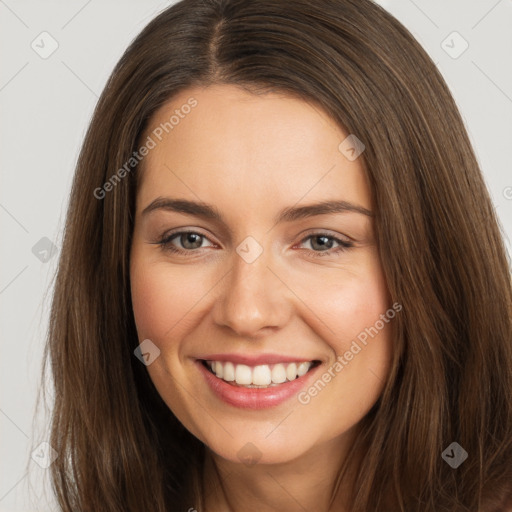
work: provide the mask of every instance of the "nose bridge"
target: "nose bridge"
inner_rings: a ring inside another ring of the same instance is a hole
[[[216,303],[216,310],[215,319],[218,324],[228,326],[238,333],[248,336],[254,335],[264,327],[275,327],[283,323],[288,312],[289,305],[283,290],[284,285],[274,274],[270,269],[272,266],[270,250],[266,249],[251,237],[247,237],[237,248],[233,255],[231,272],[226,276],[222,291],[222,295]]]

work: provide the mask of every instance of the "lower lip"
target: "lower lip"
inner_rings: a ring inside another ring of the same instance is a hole
[[[206,368],[202,362],[198,359],[197,364],[211,390],[223,401],[228,404],[239,408],[250,409],[265,409],[277,406],[279,405],[298,393],[313,376],[321,365],[317,366],[304,375],[291,381],[267,388],[246,388],[232,385],[217,377]]]

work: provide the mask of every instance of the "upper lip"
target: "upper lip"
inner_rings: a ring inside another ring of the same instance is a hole
[[[214,361],[231,362],[237,364],[244,364],[249,366],[253,366],[269,364],[316,361],[318,359],[276,354],[267,354],[263,353],[255,355],[230,353],[218,353],[216,354],[211,354],[197,357],[197,359],[208,361]]]

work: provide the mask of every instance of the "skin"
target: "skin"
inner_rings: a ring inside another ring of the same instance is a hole
[[[320,107],[282,94],[253,95],[231,84],[184,90],[156,112],[150,122],[146,136],[192,96],[198,103],[145,158],[137,198],[130,271],[133,308],[140,342],[148,337],[162,352],[147,368],[160,395],[186,428],[207,445],[208,460],[204,471],[207,482],[214,482],[218,471],[220,484],[209,483],[206,501],[207,511],[343,510],[351,473],[344,481],[329,508],[338,469],[359,430],[359,423],[381,395],[392,357],[391,327],[389,323],[305,406],[294,397],[277,407],[261,410],[245,410],[223,403],[210,389],[197,369],[196,356],[207,353],[232,352],[288,354],[323,362],[318,377],[334,365],[338,355],[343,355],[358,334],[373,325],[391,306],[375,239],[372,217],[353,212],[332,213],[276,224],[272,220],[284,207],[299,206],[327,200],[345,200],[372,211],[371,195],[361,158],[350,162],[337,147],[348,136]],[[213,203],[223,216],[225,224],[193,215],[158,209],[142,215],[143,210],[159,196]],[[167,244],[187,251],[185,255],[175,254],[157,244],[166,234],[179,228],[204,235],[194,247],[178,236]],[[248,235],[256,239],[264,252],[249,264],[235,250]],[[314,256],[327,250],[317,246],[318,237],[306,237],[326,231],[333,237],[354,242],[352,248],[336,253],[339,244],[329,238],[330,255]],[[262,455],[256,465],[245,465],[236,454],[250,441]]]

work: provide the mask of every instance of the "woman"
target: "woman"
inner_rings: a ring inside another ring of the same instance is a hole
[[[512,511],[512,302],[510,269],[496,216],[458,110],[438,70],[407,30],[384,10],[367,0],[322,0],[311,5],[304,1],[182,0],[155,18],[129,47],[112,74],[95,111],[76,169],[55,291],[47,350],[56,392],[50,445],[60,454],[52,466],[53,483],[62,510],[176,511],[303,510],[334,511]]]

